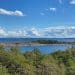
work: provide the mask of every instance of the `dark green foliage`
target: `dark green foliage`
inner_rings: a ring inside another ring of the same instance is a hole
[[[0,46],[0,75],[75,75],[75,49],[74,47],[70,48],[66,49],[68,50],[63,51],[59,51],[49,54],[42,54],[39,49],[36,48],[32,51],[27,52],[23,53],[21,53],[19,49],[15,47],[10,48],[10,50],[4,50],[6,49],[2,46]]]
[[[43,44],[54,44],[61,43],[59,41],[55,40],[39,40],[35,41],[31,41],[33,42]]]

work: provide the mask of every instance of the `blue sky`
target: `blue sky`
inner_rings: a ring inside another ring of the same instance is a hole
[[[0,37],[52,37],[50,38],[59,37],[75,37],[74,33],[75,27],[75,0],[0,0]],[[56,31],[53,30],[57,29],[56,30]],[[64,33],[63,31],[64,29]]]

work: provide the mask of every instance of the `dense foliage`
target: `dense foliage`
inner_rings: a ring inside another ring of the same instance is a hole
[[[34,43],[45,44],[53,44],[62,43],[56,40],[37,40],[35,41],[31,41]]]
[[[9,49],[3,48],[5,47],[0,46],[0,75],[75,75],[75,48],[71,47],[73,48],[66,49],[65,51],[59,51],[49,54],[42,54],[39,49],[35,48],[33,51],[29,51],[28,53],[28,51],[24,53],[21,53],[19,49],[15,47],[13,47]]]
[[[75,46],[75,41],[73,42],[68,41],[64,41],[60,40],[62,41],[56,40],[46,40],[42,39],[44,40],[39,40],[31,41],[31,43],[35,43],[42,44],[69,44],[73,45],[74,44]]]

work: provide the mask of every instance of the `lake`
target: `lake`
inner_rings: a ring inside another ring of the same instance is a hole
[[[60,44],[62,45],[56,44],[58,45],[54,45],[44,46],[17,46],[17,48],[19,48],[22,52],[34,50],[32,49],[37,48],[43,53],[45,53],[45,54],[54,52],[58,50],[64,50],[68,48],[69,48],[73,47],[71,45],[67,45],[63,44],[65,45]],[[75,40],[75,38],[0,38],[0,43],[5,43],[12,42],[10,43],[15,42],[27,42],[39,40],[43,39],[48,40],[56,40],[61,41],[74,42]]]

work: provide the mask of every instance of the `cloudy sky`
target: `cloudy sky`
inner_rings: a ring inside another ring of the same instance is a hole
[[[75,35],[74,33],[75,31],[75,0],[0,0],[0,37],[41,37],[60,38],[58,37],[63,38],[68,38],[68,37],[72,38],[73,37],[74,39]]]

